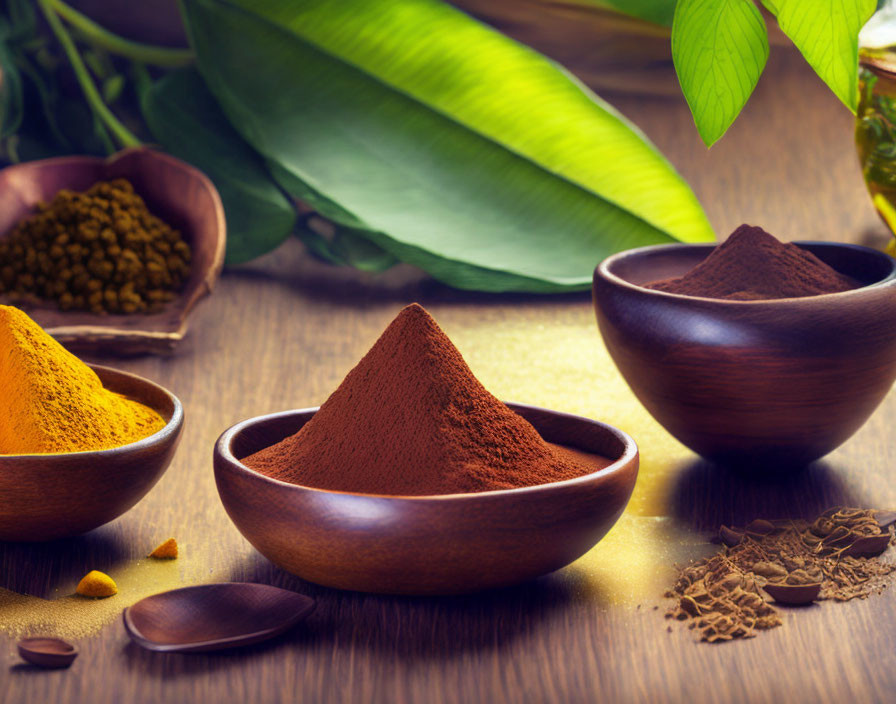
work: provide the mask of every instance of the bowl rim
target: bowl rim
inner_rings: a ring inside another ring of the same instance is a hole
[[[153,387],[168,397],[173,405],[173,409],[171,417],[165,425],[154,433],[136,441],[115,447],[98,450],[86,450],[75,452],[50,453],[12,454],[0,454],[0,466],[6,461],[24,462],[45,462],[60,458],[79,457],[87,458],[92,455],[100,455],[108,457],[118,454],[125,454],[152,446],[163,441],[173,434],[177,433],[183,423],[184,415],[183,406],[179,398],[166,388],[152,381],[134,373],[103,365],[88,364],[87,366],[99,375],[100,372],[110,372],[116,375],[128,377],[146,386]],[[157,408],[151,407],[154,412],[159,412]]]
[[[844,291],[798,297],[744,300],[718,298],[680,294],[652,289],[629,282],[611,271],[611,267],[621,260],[629,257],[633,258],[665,249],[686,250],[713,249],[723,242],[689,243],[665,243],[634,248],[615,253],[602,260],[595,269],[594,276],[595,280],[599,277],[616,286],[649,295],[679,301],[696,301],[727,306],[779,306],[785,303],[792,305],[812,305],[813,301],[830,301],[831,297],[855,296],[870,289],[896,283],[896,260],[885,252],[859,244],[814,240],[799,240],[788,242],[800,246],[808,245],[855,250],[873,255],[889,264],[890,272],[882,279],[862,286]]]
[[[639,456],[639,449],[634,439],[626,432],[609,424],[582,416],[531,405],[512,402],[502,402],[515,412],[520,408],[546,413],[570,420],[583,421],[612,435],[623,444],[623,451],[619,458],[599,470],[561,481],[529,486],[478,492],[428,495],[377,494],[330,490],[302,485],[275,479],[252,469],[236,458],[231,451],[232,442],[238,434],[261,422],[307,413],[315,414],[321,407],[310,407],[270,413],[252,417],[232,425],[220,435],[214,446],[214,458],[222,460],[231,469],[276,488],[289,491],[310,492],[323,495],[334,495],[383,500],[426,502],[435,501],[439,502],[469,500],[484,497],[519,496],[561,488],[572,487],[625,471]]]

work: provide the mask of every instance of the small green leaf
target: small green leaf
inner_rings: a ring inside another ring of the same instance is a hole
[[[774,0],[774,5],[766,1],[766,6],[776,14],[780,28],[794,43],[815,71],[845,105],[855,112],[857,101],[858,32],[876,9],[876,0]]]
[[[272,180],[262,160],[230,125],[194,68],[187,68],[166,75],[145,92],[142,107],[144,117],[154,137],[170,153],[198,167],[211,178],[218,190],[225,208],[228,232],[226,263],[232,265],[246,261],[272,250],[288,237],[297,218],[293,206]]]
[[[769,52],[768,38],[763,18],[751,0],[680,0],[676,7],[672,31],[672,47],[673,59],[679,81],[692,113],[699,133],[706,145],[710,146],[722,136],[740,112],[755,87],[764,68]]]
[[[102,84],[102,94],[104,102],[111,104],[118,100],[125,86],[125,78],[120,74],[115,74],[105,79]]]

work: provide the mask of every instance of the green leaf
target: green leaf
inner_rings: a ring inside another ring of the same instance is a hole
[[[585,0],[592,4],[613,9],[618,12],[650,22],[668,27],[672,26],[676,0]]]
[[[296,214],[292,205],[270,177],[262,160],[230,125],[193,67],[167,74],[144,93],[142,111],[154,138],[170,153],[198,167],[210,177],[218,190],[225,208],[228,232],[226,263],[232,265],[246,261],[274,249],[288,237],[295,223]]]
[[[289,192],[339,224],[363,233],[381,248],[456,287],[495,290],[554,291],[587,288],[594,265],[609,253],[641,244],[712,239],[711,229],[692,192],[657,150],[623,118],[549,61],[443,3],[425,0],[370,3],[362,0],[236,3],[225,0],[184,0],[185,17],[202,74],[232,123],[263,157],[279,165],[278,180]]]
[[[763,18],[751,0],[680,0],[676,7],[672,31],[672,55],[678,78],[701,137],[708,147],[715,143],[726,131],[740,112],[754,89],[764,68],[769,52],[768,38]]]
[[[0,139],[5,138],[17,131],[22,121],[23,115],[23,91],[20,73],[15,63],[14,53],[9,43],[12,28],[5,18],[0,17]]]
[[[850,110],[856,112],[857,99],[858,32],[876,10],[876,0],[776,0],[772,3],[766,0],[766,7],[776,15],[780,28],[794,43],[818,75]]]
[[[111,104],[118,100],[122,93],[125,86],[125,79],[123,75],[119,74],[115,74],[105,79],[102,84],[102,94],[104,102]]]

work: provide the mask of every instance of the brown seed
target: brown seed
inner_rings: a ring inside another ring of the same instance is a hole
[[[771,580],[785,579],[788,573],[786,569],[779,564],[767,561],[758,561],[752,565],[752,572],[758,575]]]
[[[719,536],[723,544],[731,547],[739,545],[744,540],[744,534],[723,525],[720,529]]]
[[[742,582],[742,576],[735,572],[731,572],[719,582],[719,586],[727,591],[730,591],[741,586]]]
[[[763,588],[776,602],[792,605],[801,605],[808,604],[814,601],[818,598],[821,588],[821,583],[813,584],[767,584]]]
[[[896,511],[879,511],[874,513],[874,518],[879,527],[883,530],[896,522]]]
[[[767,520],[761,519],[755,519],[744,528],[745,532],[761,535],[766,535],[773,532],[775,528],[774,524]]]
[[[849,556],[875,556],[881,554],[890,545],[891,537],[889,533],[878,535],[872,535],[860,537],[847,547],[842,554]]]
[[[853,534],[849,529],[844,526],[839,526],[823,539],[822,543],[827,547],[837,547],[847,544],[853,540],[855,536]]]

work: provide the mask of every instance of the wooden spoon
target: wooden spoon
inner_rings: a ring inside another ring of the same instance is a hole
[[[64,668],[70,666],[78,654],[78,649],[73,645],[57,638],[43,637],[32,637],[21,640],[17,644],[19,655],[27,662],[40,667],[49,668]]]
[[[231,648],[259,642],[283,633],[308,616],[314,608],[315,601],[304,595],[263,584],[245,583],[219,583],[182,588],[150,596],[123,611],[124,627],[133,641],[147,649],[162,652],[197,652]]]

